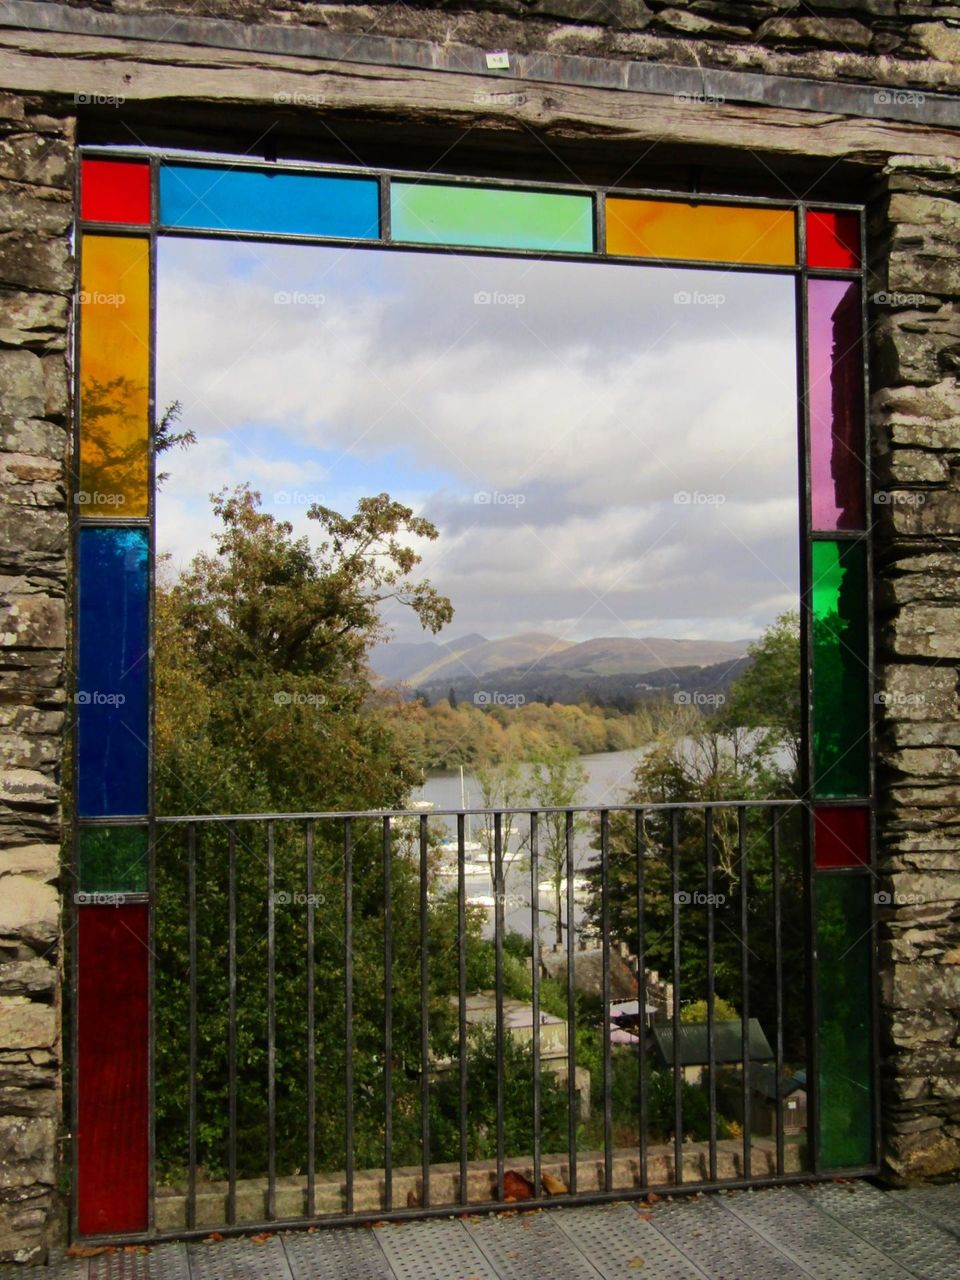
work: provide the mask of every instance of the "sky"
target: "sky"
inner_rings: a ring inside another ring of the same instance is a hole
[[[765,274],[383,250],[160,238],[158,280],[158,405],[182,401],[182,426],[196,431],[197,445],[162,460],[169,477],[158,502],[158,550],[170,552],[174,570],[207,544],[214,527],[208,494],[246,481],[261,492],[264,506],[309,534],[308,506],[315,501],[349,514],[361,496],[386,491],[438,525],[440,539],[423,543],[421,572],[452,599],[456,618],[440,639],[478,632],[490,638],[537,630],[575,641],[601,636],[742,639],[754,636],[799,598],[794,280]],[[399,639],[423,638],[409,610],[390,605],[384,619]]]

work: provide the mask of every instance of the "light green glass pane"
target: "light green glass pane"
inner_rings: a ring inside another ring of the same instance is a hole
[[[79,828],[79,888],[82,893],[133,893],[146,892],[148,887],[148,833],[146,827],[119,826],[113,827]]]
[[[559,252],[593,252],[593,201],[589,196],[554,193],[541,193],[492,188],[395,182],[391,186],[391,234],[393,241],[500,248],[531,249]]]
[[[866,551],[862,542],[854,543],[829,540],[812,543],[813,653],[813,741],[815,794],[818,798],[867,796],[869,789],[869,764],[870,686],[868,665]]]
[[[821,1166],[825,1169],[853,1168],[873,1163],[873,1121],[870,898],[872,879],[863,875],[820,874],[816,879],[816,934],[818,986],[819,1126]]]

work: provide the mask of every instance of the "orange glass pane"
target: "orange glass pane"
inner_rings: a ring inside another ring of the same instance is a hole
[[[796,264],[796,232],[794,211],[770,208],[700,204],[693,205],[669,201],[607,197],[606,204],[607,252],[611,254],[672,260],[676,259],[739,264],[792,265]]]
[[[149,247],[147,239],[106,236],[85,236],[82,243],[80,314],[80,478],[77,500],[81,515],[130,517],[147,515],[148,465],[148,396],[150,361],[149,272]]]

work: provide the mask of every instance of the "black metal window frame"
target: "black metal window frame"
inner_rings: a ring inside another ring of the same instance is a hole
[[[150,369],[148,395],[150,423],[156,422],[157,241],[162,237],[186,239],[329,246],[348,249],[479,257],[587,262],[601,266],[607,263],[639,269],[694,269],[720,274],[739,273],[795,277],[795,351],[797,378],[797,433],[800,570],[802,741],[801,764],[801,799],[792,801],[755,802],[773,810],[800,807],[803,817],[805,923],[807,942],[807,988],[808,1068],[813,1078],[808,1080],[808,1115],[807,1134],[810,1156],[810,1171],[797,1176],[783,1173],[782,1121],[778,1141],[778,1174],[773,1178],[750,1177],[749,1133],[744,1148],[744,1175],[743,1179],[682,1183],[666,1190],[695,1191],[715,1186],[727,1188],[836,1176],[835,1171],[822,1172],[818,1147],[817,1076],[817,970],[815,946],[816,888],[813,861],[813,840],[812,629],[812,543],[818,540],[865,542],[867,573],[866,619],[871,700],[874,688],[874,627],[872,546],[870,537],[872,504],[869,419],[869,380],[865,352],[867,325],[866,273],[867,234],[865,205],[842,201],[791,199],[730,194],[695,194],[671,189],[525,181],[521,178],[476,177],[396,168],[370,168],[326,163],[267,161],[258,158],[171,149],[83,145],[78,150],[78,161],[87,158],[148,162],[151,170],[151,218],[149,224],[87,221],[80,218],[80,163],[76,165],[75,208],[75,249],[79,261],[85,234],[148,239],[150,260]],[[864,344],[863,375],[864,417],[864,505],[867,532],[814,532],[811,527],[810,432],[807,356],[808,321],[806,281],[819,278],[858,281],[861,299],[861,340]],[[380,238],[359,240],[346,237],[170,227],[160,223],[158,169],[165,163],[199,168],[222,167],[273,173],[307,174],[335,177],[376,179],[379,184]],[[446,186],[492,188],[537,193],[589,194],[593,203],[594,252],[551,251],[394,241],[391,237],[390,214],[390,185],[393,180]],[[796,263],[775,265],[721,262],[699,259],[657,259],[606,253],[605,199],[608,195],[617,198],[634,198],[686,205],[718,205],[732,207],[777,209],[794,213],[796,230]],[[398,818],[425,820],[419,811],[316,812],[295,814],[205,815],[157,816],[155,808],[155,691],[151,667],[148,756],[149,766],[149,812],[131,817],[79,818],[74,807],[71,817],[74,884],[79,885],[78,834],[81,828],[125,826],[147,827],[150,856],[147,892],[111,894],[116,901],[148,904],[151,939],[155,930],[155,872],[153,854],[158,835],[158,826],[185,825],[188,841],[194,843],[198,824],[267,823],[271,829],[276,821],[303,821],[309,832],[318,821],[343,821],[346,841],[352,821],[375,818],[383,823],[385,849],[389,850],[391,823]],[[806,264],[806,211],[848,212],[860,220],[860,266],[854,269],[811,267]],[[197,1238],[209,1233],[208,1227],[165,1233],[156,1229],[154,1214],[156,1199],[154,1117],[155,1073],[154,1016],[155,960],[151,949],[149,968],[150,993],[149,1076],[150,1145],[149,1230],[144,1236],[86,1236],[88,1240],[105,1242]],[[156,548],[155,541],[156,496],[154,443],[152,429],[148,440],[148,508],[145,517],[106,516],[99,518],[84,515],[84,527],[93,525],[141,527],[148,530],[150,574],[148,609],[151,641],[154,633]],[[874,1115],[872,1164],[844,1173],[869,1175],[878,1172],[880,1137],[878,994],[876,944],[876,901],[871,904],[871,1009]],[[576,807],[564,811],[571,821],[577,812],[597,813],[605,830],[610,814],[627,810],[636,814],[638,829],[644,814],[662,808],[672,812],[675,826],[680,810],[703,810],[708,812],[729,807],[743,813],[754,804],[734,801],[707,804]],[[449,1214],[457,1209],[447,1205],[430,1209],[428,1204],[414,1210],[395,1208],[368,1213],[355,1213],[350,1206],[345,1215],[283,1219],[284,1225],[330,1224]],[[819,802],[839,807],[868,807],[870,814],[870,872],[876,879],[875,732],[872,714],[869,727],[869,795],[850,799],[830,798]],[[80,399],[79,378],[75,378],[73,395],[74,423],[74,457],[72,481],[74,491],[78,490]],[[456,818],[461,851],[463,844],[463,811],[431,811],[430,818]],[[626,1198],[631,1193],[623,1190],[578,1195],[580,1201]],[[551,811],[542,808],[510,810],[516,816],[526,816],[535,830],[539,817]],[[238,1233],[256,1229],[256,1224],[226,1222],[216,1229]],[[78,509],[71,503],[74,549],[78,546],[80,522]],[[70,967],[70,985],[75,1004],[78,977],[75,954]],[[460,1212],[503,1206],[499,1201],[484,1205],[462,1203]],[[71,1021],[72,1058],[77,1061],[77,1017]],[[72,639],[73,673],[78,671],[78,640],[75,626]],[[74,330],[74,370],[79,369],[79,337],[77,325]],[[830,871],[832,875],[863,874],[862,866]],[[77,1121],[77,1090],[73,1088],[71,1102],[74,1133]],[[73,617],[77,617],[77,575],[72,583]],[[502,962],[502,930],[497,930],[498,973]],[[536,1197],[526,1203],[531,1207],[558,1202]],[[502,1008],[498,1011],[497,1036],[502,1050]],[[715,1133],[710,1158],[711,1174],[716,1172]],[[498,824],[503,815],[474,808],[472,814],[488,813]],[[605,1048],[605,1070],[609,1073],[609,1036]],[[73,734],[72,762],[75,772],[77,743]],[[498,1160],[498,1182],[502,1188],[503,1160]],[[539,1176],[540,1155],[537,1149],[533,1160]],[[352,1183],[352,1166],[347,1154],[348,1182]],[[424,1165],[424,1186],[429,1186],[429,1168]],[[274,1225],[277,1219],[268,1216],[260,1226]],[[79,907],[73,903],[72,920],[75,926]],[[646,1154],[641,1150],[641,1167],[646,1174]],[[459,887],[462,912],[463,898],[462,866]],[[609,980],[609,957],[604,964],[605,981]],[[461,1046],[465,1043],[461,1000]],[[571,1073],[568,1088],[573,1095],[576,1085]],[[73,1233],[79,1235],[74,1204]],[[191,1003],[191,1017],[195,1017],[195,989]],[[746,1067],[744,1089],[748,1087],[750,1067]],[[196,1188],[191,1177],[191,1195],[195,1200]],[[677,1156],[679,1160],[681,1136],[677,1135]],[[601,841],[601,857],[605,857],[605,841]],[[572,875],[568,882],[568,893],[572,896]],[[609,1143],[606,1156],[609,1183]],[[192,1124],[195,1120],[195,1098],[192,1107]],[[575,1194],[575,1171],[570,1191]],[[352,1207],[352,1185],[347,1204]],[[76,1180],[76,1151],[73,1172]],[[231,861],[231,877],[236,871]],[[568,971],[572,984],[572,965]]]

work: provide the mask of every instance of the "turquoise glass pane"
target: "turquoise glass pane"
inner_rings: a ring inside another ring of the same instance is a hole
[[[146,827],[108,827],[80,828],[78,834],[79,888],[81,893],[133,893],[146,892],[148,887],[148,832]]]
[[[528,192],[496,188],[394,182],[391,187],[391,233],[393,241],[499,248],[531,249],[561,252],[593,252],[593,204],[591,196]]]
[[[149,573],[148,531],[144,528],[84,527],[79,536],[78,668],[75,695],[77,738],[77,812],[82,817],[137,816],[146,813],[148,792],[148,706],[149,674],[148,599]]]
[[[816,541],[812,544],[813,656],[813,741],[815,794],[818,798],[865,797],[869,792],[869,768],[870,688],[868,664],[866,551],[862,542]]]
[[[871,1013],[871,927],[870,897],[873,880],[867,875],[820,874],[816,879],[816,932],[818,987],[819,1125],[821,1164],[824,1169],[852,1168],[872,1163],[873,1154],[872,1020]]]
[[[370,239],[379,238],[379,188],[377,180],[245,169],[211,168],[170,164],[160,168],[160,222],[162,226],[187,228]]]

